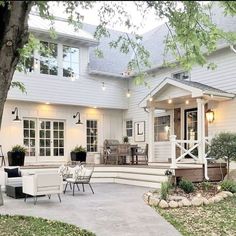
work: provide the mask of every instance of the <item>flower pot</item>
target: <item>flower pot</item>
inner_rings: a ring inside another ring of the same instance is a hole
[[[8,155],[8,162],[9,166],[24,166],[25,154],[24,152],[9,152],[7,153]]]
[[[71,152],[71,161],[75,161],[86,162],[86,157],[87,153],[85,152]]]

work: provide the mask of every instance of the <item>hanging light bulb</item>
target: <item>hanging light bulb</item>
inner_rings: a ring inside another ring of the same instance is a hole
[[[126,95],[128,99],[131,95],[129,88],[126,94]]]
[[[34,69],[38,69],[39,65],[38,59],[35,59]]]
[[[105,84],[106,83],[102,82],[102,90],[105,91],[106,89]]]
[[[149,101],[152,102],[153,100],[153,98],[150,94]]]
[[[171,104],[172,103],[172,99],[168,99],[168,104]]]
[[[74,72],[72,72],[71,75],[71,81],[75,81],[76,79]]]
[[[187,106],[189,104],[189,100],[186,100],[185,103]]]

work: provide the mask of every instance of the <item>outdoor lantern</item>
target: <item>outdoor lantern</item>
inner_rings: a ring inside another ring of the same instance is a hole
[[[206,117],[208,122],[211,123],[214,121],[214,112],[210,109],[208,109],[206,113]]]
[[[80,120],[80,112],[78,112],[72,117],[75,118],[78,116],[78,122],[77,120],[76,124],[83,124]]]
[[[12,110],[12,114],[15,114],[16,112],[16,116],[14,120],[12,121],[16,122],[20,122],[21,120],[18,115],[18,109],[16,106],[13,112]]]

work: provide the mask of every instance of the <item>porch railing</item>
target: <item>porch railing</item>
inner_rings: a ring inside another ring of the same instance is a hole
[[[201,163],[207,165],[206,158],[210,151],[209,148],[206,153],[206,145],[210,146],[209,140],[208,138],[204,138],[206,139],[200,141],[198,140],[192,140],[194,141],[186,140],[178,140],[176,139],[176,135],[172,135],[170,136],[171,148],[171,158],[172,162],[171,167],[173,168],[177,168],[177,163],[178,163],[188,155],[189,156],[194,159],[197,163]],[[176,149],[176,147],[179,148],[180,152],[179,156],[177,156]],[[199,148],[203,148],[203,152],[204,152],[201,157],[201,155],[199,149]],[[196,150],[197,155],[192,152]]]

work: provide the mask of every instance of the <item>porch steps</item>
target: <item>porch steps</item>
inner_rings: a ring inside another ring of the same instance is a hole
[[[105,166],[103,167],[95,167],[91,182],[98,183],[109,183],[116,183],[132,185],[148,187],[153,188],[160,188],[162,182],[166,181],[167,177],[164,175],[166,168],[155,168],[147,166],[138,167],[122,166],[123,167],[115,166]]]

